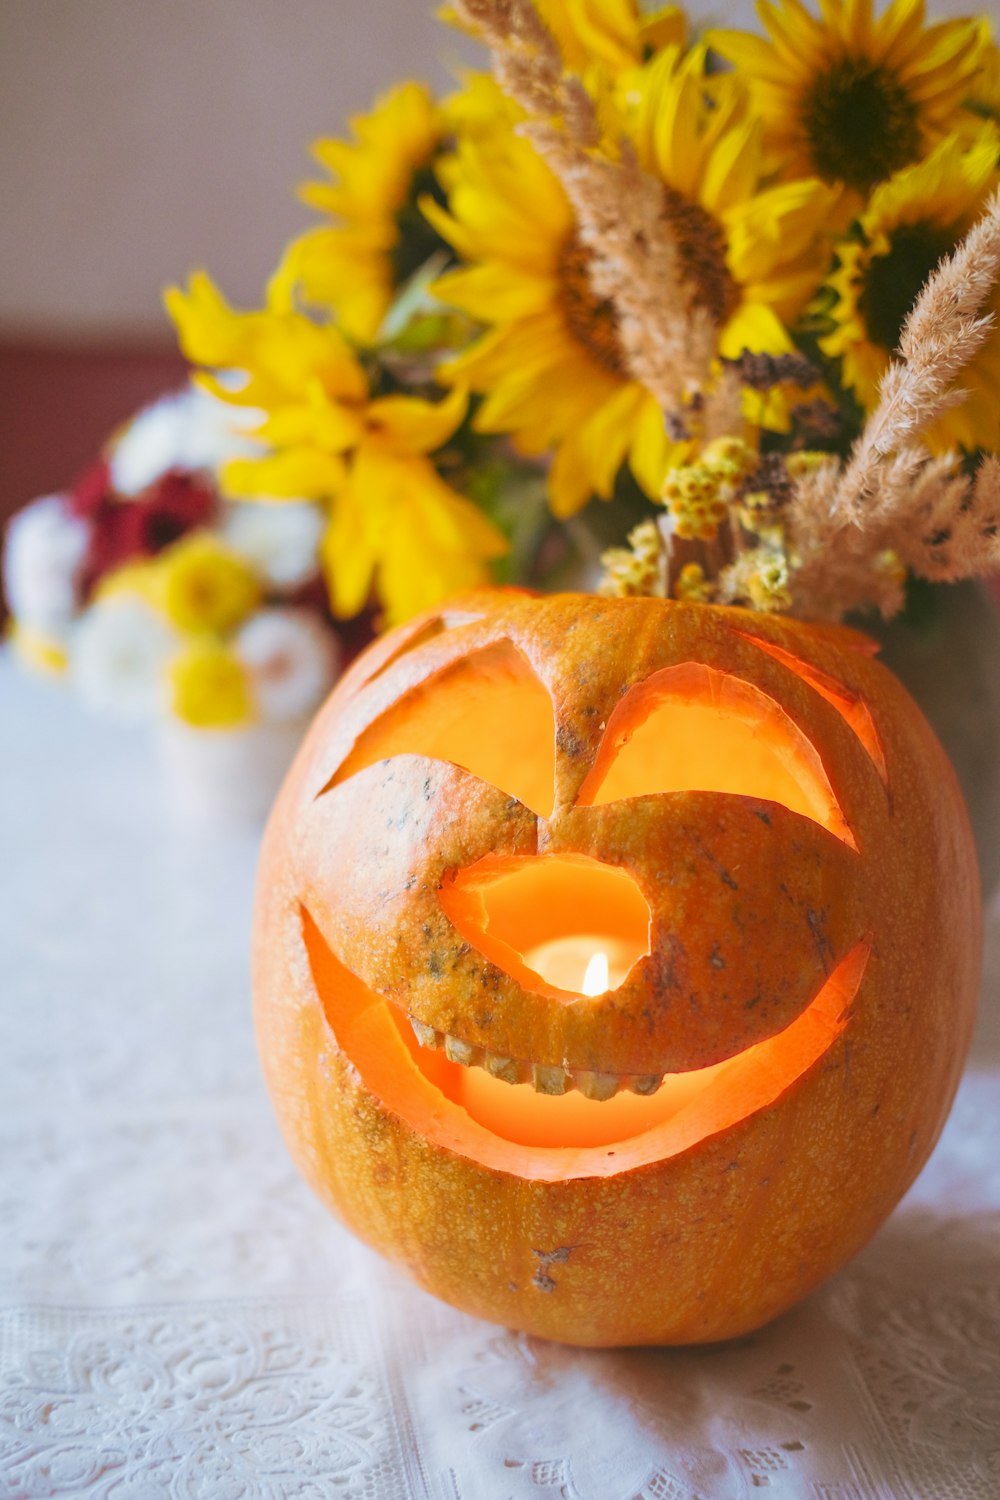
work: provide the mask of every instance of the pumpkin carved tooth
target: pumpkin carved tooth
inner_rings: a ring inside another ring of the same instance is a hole
[[[449,1034],[445,1034],[444,1041],[445,1054],[449,1060],[464,1067],[468,1067],[473,1063],[475,1050],[473,1046]]]
[[[482,1065],[491,1076],[512,1084],[519,1083],[519,1066],[516,1060],[485,1052]]]
[[[647,1096],[654,1094],[660,1087],[663,1081],[663,1074],[655,1074],[646,1076],[636,1076],[628,1079],[627,1084],[628,1088],[637,1095]]]
[[[433,1051],[441,1046],[441,1036],[433,1027],[419,1020],[411,1015],[408,1018],[419,1045]]]
[[[558,1066],[549,1066],[534,1064],[531,1071],[531,1081],[536,1092],[551,1095],[560,1095],[566,1092],[569,1082],[569,1076],[565,1068]]]
[[[603,1101],[612,1097],[618,1090],[620,1082],[618,1075],[588,1071],[579,1071],[573,1075],[573,1081],[580,1092],[589,1099]]]

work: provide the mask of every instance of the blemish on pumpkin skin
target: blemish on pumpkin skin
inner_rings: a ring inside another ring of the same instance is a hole
[[[687,952],[680,938],[674,933],[668,933],[652,956],[650,986],[655,995],[663,991],[675,992],[688,989],[688,969]]]
[[[822,966],[824,973],[829,974],[834,955],[825,931],[825,925],[827,918],[826,910],[818,913],[809,908],[806,913],[806,920],[816,948],[817,956]]]
[[[545,1251],[533,1248],[532,1253],[544,1266],[563,1263],[568,1260],[573,1252],[574,1246],[561,1246],[551,1251]]]
[[[713,943],[710,953],[709,961],[713,968],[720,970],[725,969],[726,965],[724,958],[719,950],[719,944]]]
[[[557,729],[556,738],[556,747],[558,751],[570,759],[575,759],[584,754],[588,747],[586,742],[569,726],[563,725]]]
[[[699,854],[719,876],[722,883],[735,892],[739,892],[739,885],[731,873],[713,853],[704,844],[701,840],[697,839],[695,844]]]

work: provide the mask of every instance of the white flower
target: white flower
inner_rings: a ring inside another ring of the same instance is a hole
[[[222,528],[222,539],[234,550],[247,560],[272,587],[280,591],[292,590],[314,578],[319,570],[318,549],[325,526],[325,518],[319,505],[303,500],[251,500],[228,506]]]
[[[251,408],[235,408],[194,384],[165,396],[139,412],[120,433],[110,454],[110,475],[113,488],[122,495],[135,496],[173,468],[184,472],[207,471],[214,475],[222,464],[232,458],[260,453],[262,446],[245,432],[263,419],[263,413]]]
[[[122,592],[97,601],[82,618],[71,640],[70,674],[84,701],[94,708],[122,720],[140,720],[150,718],[166,709],[166,664],[177,645],[177,638],[160,616],[137,595]]]
[[[236,654],[249,672],[260,715],[265,721],[282,722],[302,716],[314,709],[339,672],[341,652],[338,638],[310,612],[302,609],[274,608],[260,611],[246,623],[233,643]]]
[[[34,501],[14,516],[7,527],[3,564],[3,582],[9,609],[20,625],[47,635],[62,636],[79,606],[80,569],[87,549],[89,532],[86,523],[69,512],[61,495],[50,495]]]

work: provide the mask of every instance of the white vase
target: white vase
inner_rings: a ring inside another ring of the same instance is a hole
[[[198,729],[174,718],[163,719],[158,726],[158,752],[169,812],[186,824],[210,828],[262,825],[309,723],[309,716],[285,723],[273,724],[261,723],[229,729]]]

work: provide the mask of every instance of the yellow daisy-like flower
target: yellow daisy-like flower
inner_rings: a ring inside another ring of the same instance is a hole
[[[657,496],[672,447],[654,396],[629,376],[617,336],[614,309],[591,292],[587,252],[577,237],[573,213],[558,181],[526,140],[509,133],[462,144],[449,172],[449,213],[427,203],[424,210],[468,265],[441,278],[437,294],[488,327],[487,334],[441,372],[486,395],[475,421],[481,431],[511,433],[523,452],[539,454],[555,449],[549,494],[555,514],[567,517],[595,494],[607,499],[625,458],[646,494]],[[697,49],[684,59],[672,48],[630,76],[622,124],[633,138],[643,167],[663,184],[663,211],[676,233],[682,266],[696,302],[708,310],[718,329],[720,354],[736,358],[744,351],[783,353],[793,348],[785,326],[816,288],[826,262],[817,238],[831,202],[830,191],[814,180],[760,189],[764,163],[759,130],[745,115],[735,80],[718,80],[712,107],[706,105],[705,49]]]
[[[172,660],[168,669],[171,708],[178,718],[194,727],[205,729],[228,729],[247,724],[255,718],[250,676],[235,654],[220,643],[209,638],[194,641]]]
[[[769,38],[733,31],[711,32],[709,43],[738,69],[751,88],[755,112],[764,120],[777,165],[789,175],[814,175],[863,195],[875,184],[922,157],[941,138],[955,128],[980,67],[989,32],[979,19],[957,19],[926,27],[923,0],[894,0],[877,20],[870,0],[821,0],[819,17],[811,14],[799,0],[758,0],[758,12]]]
[[[157,603],[170,623],[182,633],[225,632],[235,627],[255,609],[261,597],[260,581],[251,567],[209,532],[191,534],[164,551],[154,565],[152,582]]]
[[[224,469],[224,481],[231,495],[308,498],[329,503],[330,519],[322,553],[334,611],[343,618],[358,613],[373,590],[385,607],[387,623],[395,623],[463,588],[489,581],[488,562],[506,552],[506,540],[475,505],[443,481],[430,455],[447,443],[464,419],[468,396],[458,387],[439,403],[408,395],[370,396],[365,371],[335,328],[318,326],[295,308],[284,276],[273,278],[265,310],[242,314],[231,309],[205,275],[193,276],[188,293],[173,289],[167,299],[189,359],[211,368],[238,368],[249,377],[238,391],[209,378],[208,385],[223,399],[262,409],[266,417],[256,432],[272,446],[262,457],[231,461]]]
[[[372,112],[351,119],[352,141],[324,139],[313,144],[313,154],[334,180],[306,184],[300,194],[308,204],[332,216],[335,223],[310,230],[292,242],[285,254],[284,272],[297,281],[308,301],[333,311],[345,332],[361,344],[374,340],[395,292],[442,243],[415,205],[420,194],[437,192],[433,161],[447,129],[445,115],[424,85],[406,81],[379,98]]]
[[[820,341],[825,353],[841,359],[843,379],[867,410],[876,404],[879,382],[898,343],[902,326],[921,288],[942,257],[950,253],[984,209],[997,180],[998,134],[992,126],[985,126],[976,145],[969,148],[956,136],[940,144],[925,161],[905,170],[877,188],[859,222],[860,236],[845,241],[839,251],[839,265],[829,282],[835,301],[829,314],[836,328]],[[944,414],[925,437],[939,450],[959,443],[967,449],[1000,446],[1000,415],[995,394],[1000,385],[1000,326],[962,372],[960,384],[969,394],[962,405]],[[993,311],[1000,311],[1000,296],[993,296]]]

